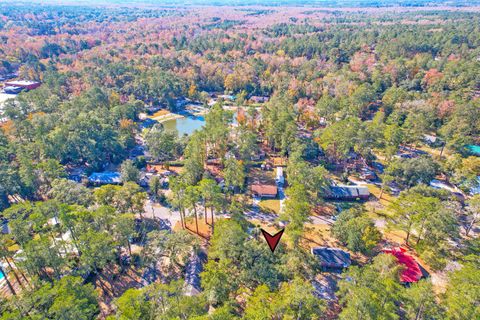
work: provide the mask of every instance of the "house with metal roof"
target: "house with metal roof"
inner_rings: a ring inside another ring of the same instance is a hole
[[[91,174],[88,178],[89,183],[97,184],[101,185],[102,184],[119,184],[122,182],[121,175],[119,172],[114,172],[107,171],[103,172],[96,172]]]
[[[311,252],[318,260],[322,269],[325,271],[331,270],[332,271],[341,271],[346,268],[348,268],[351,264],[350,254],[349,253],[337,248],[323,247],[316,247],[311,249]]]
[[[368,200],[370,193],[369,189],[365,186],[351,185],[339,185],[337,186],[332,186],[325,192],[324,197],[325,199],[334,200],[354,201],[359,200]]]
[[[400,281],[405,284],[409,284],[412,283],[417,282],[423,277],[423,273],[420,266],[413,256],[409,255],[404,248],[393,248],[389,249],[384,249],[383,252],[395,256],[399,264],[403,266],[400,276]]]

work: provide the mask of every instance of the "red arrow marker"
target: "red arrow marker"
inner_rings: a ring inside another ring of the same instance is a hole
[[[273,253],[279,242],[281,237],[282,237],[284,230],[285,229],[283,229],[275,234],[276,235],[272,235],[265,231],[266,230],[261,229],[262,233],[270,248],[272,252]]]

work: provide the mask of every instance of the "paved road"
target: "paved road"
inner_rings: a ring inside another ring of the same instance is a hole
[[[277,184],[278,186],[278,194],[280,202],[280,212],[281,214],[284,210],[285,206],[285,200],[286,198],[283,186],[283,184]]]
[[[248,219],[254,219],[262,221],[260,222],[270,223],[274,222],[278,217],[277,215],[273,214],[267,214],[261,213],[258,209],[258,207],[253,207],[252,210],[245,212],[244,214],[247,220]]]
[[[181,220],[179,211],[174,210],[168,207],[166,207],[160,204],[154,203],[150,200],[147,200],[145,207],[145,217],[160,219],[169,221],[172,228],[176,225],[175,224]]]
[[[326,216],[310,216],[310,221],[315,225],[333,225],[335,221],[332,219]]]
[[[286,198],[283,186],[285,186],[284,185],[283,181],[281,183],[280,179],[277,179],[277,182],[276,182],[278,190],[278,195],[280,202],[280,213],[284,211],[284,203]],[[282,178],[282,180],[284,180],[283,177],[283,169],[282,167],[278,167],[276,168],[277,172],[277,177],[279,174]]]

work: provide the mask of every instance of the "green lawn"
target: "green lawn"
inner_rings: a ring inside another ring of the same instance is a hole
[[[276,199],[269,199],[267,200],[261,200],[259,204],[261,209],[264,211],[273,213],[278,214],[279,214],[280,210],[280,200]]]

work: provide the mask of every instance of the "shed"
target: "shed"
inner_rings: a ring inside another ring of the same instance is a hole
[[[323,247],[316,247],[311,249],[311,253],[319,260],[321,268],[325,270],[343,270],[344,268],[348,268],[351,264],[350,254],[349,253],[337,248]]]

